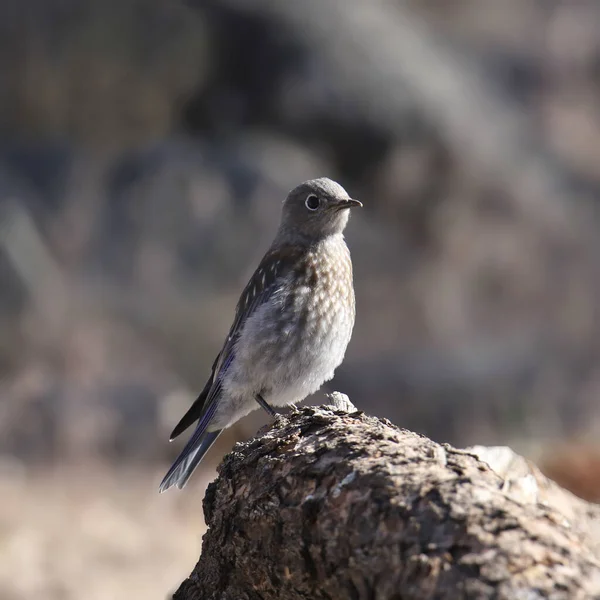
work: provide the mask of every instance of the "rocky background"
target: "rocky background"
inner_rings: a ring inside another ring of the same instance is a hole
[[[394,2],[238,0],[171,2],[156,0],[8,0],[0,4],[0,490],[0,596],[4,598],[163,598],[192,567],[200,540],[199,503],[215,464],[236,440],[250,436],[266,418],[258,412],[227,434],[187,492],[157,497],[156,484],[180,446],[166,441],[172,426],[201,387],[228,328],[238,294],[273,236],[284,194],[303,179],[325,175],[335,178],[366,205],[352,220],[347,235],[354,257],[358,311],[355,333],[345,362],[328,388],[346,392],[360,409],[454,445],[509,444],[539,461],[549,474],[587,499],[600,499],[600,238],[600,3],[559,0],[411,0]]]

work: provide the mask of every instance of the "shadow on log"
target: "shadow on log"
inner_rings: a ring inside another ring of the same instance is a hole
[[[561,512],[538,501],[518,501],[507,489],[506,480],[472,453],[436,443],[423,436],[397,428],[388,421],[330,406],[304,408],[279,418],[250,442],[237,444],[219,467],[219,477],[209,486],[203,503],[208,528],[199,562],[174,595],[175,600],[403,599],[570,599],[600,598],[600,565],[596,549],[590,544],[588,524],[569,522]],[[585,518],[592,522],[598,518],[597,506],[592,505]]]

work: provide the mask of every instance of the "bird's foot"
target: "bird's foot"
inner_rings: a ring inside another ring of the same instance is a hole
[[[274,419],[278,416],[278,414],[266,401],[260,394],[256,394],[256,399],[258,403],[267,413],[270,417]]]

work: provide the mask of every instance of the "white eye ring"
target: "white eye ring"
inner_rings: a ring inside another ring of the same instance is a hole
[[[314,194],[309,194],[306,199],[305,201],[305,205],[307,209],[311,211],[315,211],[319,208],[320,204],[320,200],[319,197]]]

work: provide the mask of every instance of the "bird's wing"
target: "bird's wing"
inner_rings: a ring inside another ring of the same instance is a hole
[[[211,374],[204,388],[197,399],[176,426],[169,439],[173,440],[197,420],[210,416],[206,421],[206,426],[214,413],[215,403],[221,391],[223,376],[234,357],[235,345],[246,321],[262,303],[266,302],[279,288],[282,281],[291,271],[298,267],[302,252],[301,248],[289,246],[284,246],[267,252],[240,296],[236,309],[234,320],[223,348],[213,363]]]
[[[220,354],[216,357],[211,370],[211,374],[204,387],[197,398],[177,424],[170,435],[170,441],[174,440],[177,437],[197,420],[199,419],[202,414],[202,408],[213,385],[216,366],[220,358]]]

